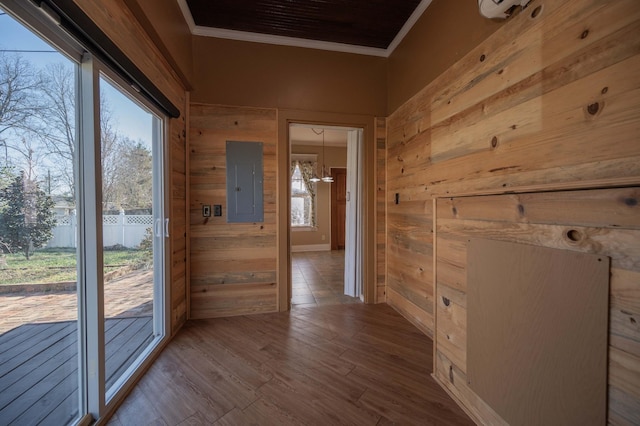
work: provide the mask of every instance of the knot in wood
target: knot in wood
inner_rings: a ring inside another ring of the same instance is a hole
[[[537,6],[532,12],[530,16],[532,17],[530,18],[535,18],[539,16],[542,9],[542,6]]]
[[[600,108],[599,103],[597,102],[590,104],[587,107],[587,111],[590,115],[594,115],[597,114]]]
[[[583,238],[583,234],[578,230],[574,229],[570,229],[565,233],[565,238],[566,236],[567,240],[573,243],[581,241]]]

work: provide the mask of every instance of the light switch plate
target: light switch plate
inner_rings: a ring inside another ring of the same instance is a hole
[[[203,205],[202,208],[202,213],[203,217],[210,217],[211,215],[211,206],[209,205]]]

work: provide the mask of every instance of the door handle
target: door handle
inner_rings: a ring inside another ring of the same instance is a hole
[[[169,218],[165,218],[165,238],[169,238]]]
[[[154,229],[155,238],[156,237],[161,237],[162,229],[161,218],[160,220],[159,218],[155,220]]]

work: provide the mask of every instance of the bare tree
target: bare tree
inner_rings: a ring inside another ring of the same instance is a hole
[[[122,166],[122,149],[126,141],[117,131],[112,123],[112,117],[111,112],[103,96],[101,96],[101,111],[100,115],[101,121],[101,152],[102,182],[103,194],[102,192],[103,209],[108,210],[114,208],[121,208],[118,201],[117,188],[117,177]]]
[[[125,138],[120,149],[120,166],[117,171],[116,178],[116,183],[118,202],[121,207],[125,209],[150,209],[152,206],[152,154],[144,145],[141,141],[135,142],[131,139]]]
[[[55,167],[57,176],[65,183],[66,191],[71,197],[75,197],[75,183],[77,179],[74,161],[76,154],[76,106],[75,75],[74,68],[63,63],[55,63],[48,66],[40,73],[42,84],[41,91],[47,107],[42,117],[47,124],[47,130],[40,133],[50,153],[57,159]],[[109,194],[118,165],[119,155],[120,137],[113,124],[112,112],[105,97],[100,95],[100,104],[101,156],[103,174],[103,196],[105,205],[110,201]]]
[[[38,122],[37,117],[45,110],[38,92],[41,86],[41,81],[31,64],[19,55],[0,52],[0,144],[4,149],[4,159],[7,164],[10,159],[10,149],[16,148],[14,144],[15,138],[26,132],[33,132],[38,130]]]
[[[27,181],[35,181],[38,170],[41,174],[44,168],[53,173],[47,173],[47,190],[53,188],[54,193],[65,194],[74,199],[77,180],[75,162],[78,144],[76,132],[76,75],[73,63],[56,62],[39,70],[17,55],[0,54],[0,149],[4,147],[5,164],[0,163],[0,167],[5,166],[11,161],[12,165],[24,170]],[[106,97],[100,94],[100,127],[101,135],[100,148],[103,188],[103,206],[105,210],[116,208],[146,208],[150,207],[151,181],[151,154],[141,143],[136,142],[119,133]]]
[[[58,179],[62,181],[65,188],[64,192],[68,193],[70,197],[75,197],[75,184],[76,180],[74,162],[76,151],[76,108],[75,104],[76,96],[74,70],[72,66],[61,63],[52,63],[39,73],[41,84],[39,88],[42,97],[47,107],[41,116],[42,121],[46,124],[39,134],[49,153],[55,157],[52,166]]]

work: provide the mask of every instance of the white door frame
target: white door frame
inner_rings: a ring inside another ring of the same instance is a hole
[[[344,293],[356,297],[363,299],[364,253],[364,165],[364,127],[338,126],[305,123],[301,122],[289,122],[287,127],[300,126],[318,129],[333,129],[344,130],[348,132],[347,147],[347,209],[345,229],[345,252]],[[291,214],[290,203],[288,203],[287,222],[290,235],[291,231]],[[290,199],[291,190],[290,178],[287,184],[287,194]],[[291,140],[288,140],[289,159],[291,156]],[[349,214],[350,204],[352,212],[351,219]],[[288,250],[290,259],[291,246],[289,245]],[[291,270],[291,262],[289,262],[289,274]],[[292,295],[288,294],[290,300]]]

